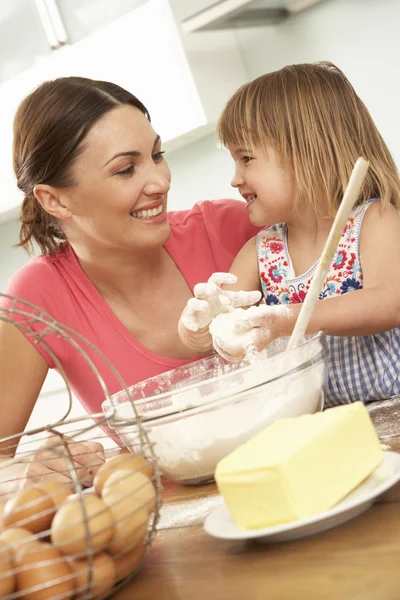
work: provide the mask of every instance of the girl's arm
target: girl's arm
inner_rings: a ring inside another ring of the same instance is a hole
[[[178,331],[181,341],[195,352],[202,354],[210,352],[212,348],[212,339],[209,330],[209,325],[213,317],[227,309],[219,300],[224,294],[230,306],[250,306],[260,301],[261,295],[256,248],[256,238],[254,237],[245,244],[235,259],[231,268],[231,273],[237,277],[237,282],[233,284],[221,283],[229,278],[229,274],[214,274],[210,279],[214,279],[214,283],[198,284],[194,288],[195,296],[189,300],[180,318],[178,325]],[[219,285],[214,285],[215,281]]]
[[[360,245],[361,266],[363,273],[363,289],[324,300],[318,302],[309,327],[309,334],[321,330],[329,335],[348,336],[376,334],[392,329],[400,324],[400,217],[398,211],[390,205],[383,212],[379,201],[369,207],[365,214],[361,228]],[[300,307],[296,307],[297,314]]]
[[[311,334],[321,331],[334,336],[361,336],[381,333],[400,325],[400,215],[392,205],[382,211],[380,202],[376,202],[369,207],[363,219],[360,241],[360,254],[364,281],[362,289],[318,301],[315,308],[306,333]],[[234,340],[214,340],[214,344],[220,354],[229,360],[240,360],[245,356],[244,340],[249,339],[239,333],[248,330],[255,329],[254,342],[260,351],[277,337],[290,336],[301,308],[301,304],[274,306],[261,306],[250,309],[236,325],[238,334]],[[249,277],[252,285],[253,268],[249,259],[250,274],[246,274],[243,264],[239,263],[238,277]],[[239,284],[244,285],[243,279]],[[237,267],[233,265],[232,270]]]
[[[363,275],[363,289],[318,301],[306,333],[311,334],[321,330],[329,335],[342,336],[362,336],[384,332],[400,325],[400,216],[396,209],[390,205],[383,212],[379,201],[369,207],[364,216],[360,239],[360,252]],[[277,314],[274,330],[274,337],[291,335],[297,317],[301,308],[301,304],[289,305],[287,315],[282,317]],[[259,325],[271,329],[271,317],[274,321],[272,312],[270,317],[266,317]]]
[[[258,262],[256,242],[256,237],[253,237],[244,245],[234,260],[229,271],[237,277],[237,283],[230,285],[223,285],[223,290],[232,290],[236,291],[240,290],[249,291],[257,290],[261,291],[261,287],[258,268]]]

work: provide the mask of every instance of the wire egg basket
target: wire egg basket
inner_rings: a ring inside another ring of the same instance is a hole
[[[64,381],[69,401],[65,414],[55,422],[0,439],[0,447],[3,457],[0,461],[0,597],[9,600],[65,600],[73,598],[94,599],[106,598],[135,577],[155,536],[160,509],[162,488],[157,458],[147,434],[136,412],[139,434],[140,456],[130,452],[130,448],[123,444],[103,450],[102,441],[109,440],[107,422],[113,412],[70,418],[73,400],[71,387],[62,364],[46,342],[46,337],[52,334],[62,337],[73,351],[78,352],[94,374],[106,400],[111,398],[100,369],[110,369],[129,398],[131,393],[119,373],[103,353],[80,334],[57,321],[41,309],[16,297],[0,294],[0,320],[14,326],[47,352]],[[93,351],[103,367],[93,360]]]

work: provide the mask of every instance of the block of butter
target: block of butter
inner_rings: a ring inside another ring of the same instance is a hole
[[[220,461],[216,468],[215,477],[219,490],[236,525],[246,529],[263,528],[307,517],[332,507],[343,498],[375,470],[382,460],[382,449],[368,412],[361,401],[332,408],[320,413],[292,418],[281,419],[244,444]]]

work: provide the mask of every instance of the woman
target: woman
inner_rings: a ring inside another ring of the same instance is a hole
[[[213,272],[228,270],[235,255],[255,231],[246,218],[244,204],[234,201],[202,202],[191,210],[167,214],[167,197],[170,185],[170,173],[162,151],[161,140],[152,127],[147,109],[136,97],[115,84],[74,77],[45,82],[21,103],[14,120],[13,163],[18,186],[25,195],[21,211],[20,245],[27,248],[35,241],[43,255],[34,258],[13,276],[5,292],[41,307],[57,320],[82,334],[108,357],[128,385],[194,360],[197,356],[180,341],[177,330],[179,317],[197,282],[206,281]],[[25,428],[49,368],[56,367],[52,357],[17,328],[0,321],[0,438],[20,432]],[[46,342],[65,370],[74,393],[89,412],[98,412],[105,395],[89,366],[67,341],[55,335],[46,335]],[[94,351],[87,352],[102,374],[110,394],[117,392],[122,386]],[[240,301],[246,304],[255,302],[251,293]],[[19,410],[12,410],[17,397]],[[90,447],[91,452],[102,449]]]

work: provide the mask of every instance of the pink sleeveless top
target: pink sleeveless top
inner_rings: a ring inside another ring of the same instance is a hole
[[[46,256],[36,257],[16,272],[9,282],[5,293],[16,296],[42,308],[59,322],[77,331],[103,352],[119,372],[128,386],[191,361],[173,359],[155,354],[139,343],[115,315],[83,271],[72,249],[67,245],[62,252],[52,257]],[[169,213],[171,235],[165,247],[184,276],[191,290],[197,282],[206,281],[214,271],[228,271],[234,258],[246,241],[259,231],[251,225],[243,202],[230,200],[200,202],[190,210]],[[53,333],[46,335],[45,341],[64,368],[74,393],[89,413],[99,412],[105,394],[94,374],[78,351],[62,337]],[[122,387],[117,378],[93,350],[85,346],[87,353],[101,373],[110,394],[116,393]],[[51,368],[56,368],[54,358],[40,346],[36,346]],[[40,331],[40,325],[36,324],[35,329]],[[7,303],[3,298],[2,305]]]

